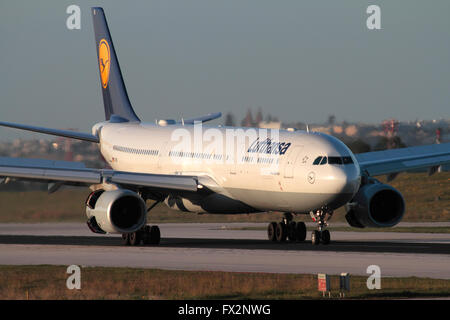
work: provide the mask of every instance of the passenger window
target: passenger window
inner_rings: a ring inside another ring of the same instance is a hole
[[[320,156],[318,157],[314,160],[313,165],[319,165],[319,164],[322,159],[322,157]]]
[[[323,157],[322,161],[321,161],[320,165],[324,165],[327,164],[327,157]]]

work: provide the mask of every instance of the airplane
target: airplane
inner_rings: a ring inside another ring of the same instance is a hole
[[[158,203],[165,203],[168,207],[187,212],[219,214],[233,214],[267,212],[283,212],[281,221],[268,223],[267,235],[270,242],[304,242],[307,235],[305,223],[293,221],[296,214],[309,214],[318,226],[311,234],[311,244],[329,244],[332,238],[327,228],[329,219],[337,208],[346,206],[346,221],[353,227],[392,227],[402,220],[405,210],[405,202],[400,192],[391,186],[378,181],[374,176],[387,175],[390,181],[400,172],[427,168],[430,175],[435,173],[439,167],[450,163],[450,143],[354,154],[343,142],[333,136],[308,130],[275,130],[264,132],[257,128],[240,128],[203,125],[208,121],[219,118],[222,113],[212,113],[199,117],[177,121],[169,119],[148,123],[141,122],[132,107],[125,86],[103,9],[93,6],[92,11],[100,79],[105,115],[105,120],[94,124],[91,133],[86,133],[5,122],[0,122],[1,126],[87,141],[97,144],[102,155],[110,167],[102,169],[87,168],[80,162],[0,157],[0,176],[5,181],[13,179],[47,182],[51,193],[63,185],[88,186],[92,191],[86,201],[87,225],[92,232],[104,234],[122,234],[123,245],[158,245],[161,239],[160,227],[147,225],[147,215]],[[146,200],[154,200],[153,204],[147,208]]]

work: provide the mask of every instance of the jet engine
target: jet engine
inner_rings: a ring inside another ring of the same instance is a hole
[[[391,186],[381,183],[377,179],[369,178],[368,182],[361,186],[351,202],[347,204],[346,209],[347,209],[346,220],[353,227],[361,228],[368,227],[374,227],[376,228],[391,227],[400,222],[405,212],[405,202],[400,192]]]
[[[134,232],[142,228],[146,222],[146,207],[144,201],[139,195],[132,191],[123,189],[118,189],[109,191],[99,190],[92,192],[88,197],[86,201],[86,214],[88,219],[87,223],[92,232],[99,233],[129,233]]]

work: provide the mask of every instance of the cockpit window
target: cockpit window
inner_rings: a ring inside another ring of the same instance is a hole
[[[322,157],[320,156],[318,157],[314,160],[313,165],[318,165],[322,159]]]
[[[343,165],[352,164],[354,163],[352,158],[350,156],[340,157],[333,157],[319,156],[314,160],[313,165],[323,165],[329,163],[327,164],[336,165]]]
[[[342,157],[343,162],[344,166],[346,164],[350,164],[354,163],[352,158],[349,156],[345,157]]]
[[[328,157],[328,163],[331,164],[335,164],[342,165],[342,158],[340,157]]]

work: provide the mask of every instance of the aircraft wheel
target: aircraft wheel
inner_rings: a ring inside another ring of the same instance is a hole
[[[143,228],[142,233],[142,240],[144,245],[156,245],[160,243],[160,230],[158,226],[148,226],[148,225]]]
[[[295,242],[297,239],[297,223],[293,221],[292,221],[288,223],[287,228],[287,237],[290,242]]]
[[[297,241],[301,242],[305,241],[307,233],[307,231],[306,226],[304,222],[297,222],[296,227],[296,229]]]
[[[287,237],[287,229],[286,225],[282,222],[278,222],[276,228],[276,240],[279,242],[285,242]]]
[[[325,230],[323,231],[322,231],[320,239],[323,244],[325,244],[325,245],[330,243],[331,238],[329,230]]]
[[[123,245],[127,246],[130,245],[130,237],[128,233],[124,233],[123,235],[122,233],[122,241]]]
[[[320,242],[320,232],[318,230],[314,230],[311,235],[311,241],[313,245],[318,245]]]
[[[146,227],[145,225],[143,229],[143,233],[142,240],[144,245],[146,245],[150,244],[150,226],[146,225]]]
[[[276,237],[276,233],[277,223],[275,222],[271,222],[270,224],[269,222],[267,233],[268,231],[268,239],[273,242],[275,242],[277,241]]]
[[[129,240],[129,244],[132,246],[138,246],[141,242],[141,232],[139,231],[135,231],[137,232],[133,232],[129,234],[128,233]]]
[[[160,243],[160,238],[161,240],[160,234],[160,230],[158,226],[151,226],[150,230],[149,239],[150,244],[156,245]]]

